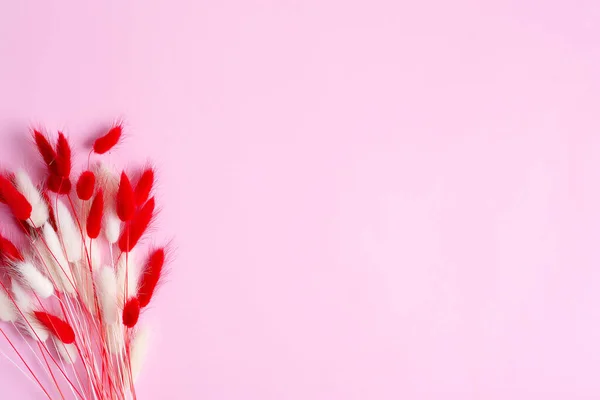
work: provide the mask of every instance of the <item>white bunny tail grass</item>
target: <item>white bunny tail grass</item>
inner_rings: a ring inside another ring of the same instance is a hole
[[[63,361],[64,360],[67,364],[74,364],[77,360],[77,347],[73,344],[66,344],[60,341],[60,340],[53,336],[52,340],[57,352]]]
[[[117,266],[117,295],[119,307],[123,307],[126,300],[137,295],[140,273],[141,270],[138,261],[137,263],[136,251],[131,252],[126,254],[122,254],[119,259]]]
[[[121,321],[117,321],[117,323],[109,325],[105,325],[105,328],[107,343],[110,354],[117,355],[122,354],[125,348],[125,343],[124,334],[125,328]]]
[[[33,306],[32,298],[27,292],[14,278],[12,281],[12,290],[13,298],[18,308],[17,311],[17,324],[18,328],[36,340],[44,342],[48,339],[49,333],[39,321],[35,317],[32,312]]]
[[[99,245],[97,240],[93,239],[89,239],[88,243],[90,244],[87,247],[90,259],[91,263],[92,271],[97,271],[102,264],[102,256],[101,252],[102,250],[100,245]],[[86,258],[86,263],[88,261]]]
[[[108,325],[116,323],[118,319],[117,296],[116,277],[114,271],[111,267],[105,266],[98,271],[96,279],[99,295],[100,305],[103,317],[103,322]]]
[[[0,320],[7,322],[12,322],[16,321],[18,317],[18,313],[16,309],[12,300],[9,295],[5,290],[4,287],[0,287]]]
[[[67,258],[68,262],[78,262],[82,257],[82,246],[83,246],[81,233],[76,224],[71,213],[66,206],[61,200],[57,200],[55,213],[58,226],[58,230],[60,234]]]
[[[88,267],[81,262],[73,268],[73,273],[78,292],[83,303],[89,312],[93,315],[95,314],[96,305],[95,304],[94,283],[93,276]]]
[[[15,174],[15,183],[18,190],[25,197],[32,207],[32,210],[30,218],[27,222],[35,228],[41,227],[48,219],[49,215],[49,211],[46,203],[41,196],[39,191],[32,181],[27,172],[20,168]]]
[[[112,168],[108,166],[105,162],[99,161],[94,167],[97,177],[99,185],[102,186],[107,194],[113,195],[117,193],[119,182],[119,178],[114,172]]]
[[[105,199],[105,207],[103,219],[103,230],[105,238],[110,244],[114,244],[118,241],[121,231],[121,222],[116,213],[115,202],[115,196],[117,192],[119,183],[119,179],[105,163],[100,162],[95,165],[96,172],[100,185],[104,187]]]
[[[51,225],[47,223],[43,226],[42,230],[44,242],[36,241],[34,245],[37,249],[40,255],[41,262],[43,262],[45,267],[43,270],[48,273],[56,285],[59,291],[72,295],[76,293],[73,276],[70,265],[67,260],[57,234],[54,230]]]
[[[104,234],[107,240],[110,244],[114,244],[118,241],[121,231],[121,222],[113,208],[108,208],[103,216]]]
[[[31,310],[33,306],[31,296],[27,293],[26,289],[22,286],[13,278],[11,281],[11,289],[13,297],[14,302],[18,308],[18,314],[27,312]]]
[[[29,261],[18,262],[14,267],[22,279],[24,283],[38,295],[43,298],[48,298],[54,294],[54,287],[51,281],[45,276]]]
[[[149,344],[149,331],[144,325],[135,331],[135,335],[132,341],[131,346],[131,352],[130,356],[131,370],[133,381],[135,383],[141,371],[146,357]]]

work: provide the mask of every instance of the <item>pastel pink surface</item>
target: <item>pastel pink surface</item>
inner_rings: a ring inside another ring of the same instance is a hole
[[[126,120],[128,139],[112,157],[117,162],[155,160],[160,177],[159,241],[174,238],[177,250],[168,281],[144,319],[156,329],[153,349],[139,383],[139,399],[344,400],[594,399],[600,397],[600,121],[600,4],[596,1],[316,1],[111,1],[91,2],[6,1],[0,8],[0,154],[1,166],[16,167],[33,156],[23,137],[30,123],[65,129],[85,158],[87,139],[118,116]],[[11,399],[37,395],[31,384],[6,360],[0,360],[1,398]]]

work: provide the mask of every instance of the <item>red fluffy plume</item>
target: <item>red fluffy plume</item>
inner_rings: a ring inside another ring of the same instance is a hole
[[[40,131],[34,130],[34,139],[39,152],[49,169],[56,159],[57,158],[57,154],[48,140]]]
[[[142,308],[148,305],[152,297],[161,276],[165,260],[165,253],[163,248],[159,248],[152,252],[146,264],[142,274],[138,294],[139,303]]]
[[[47,189],[55,193],[60,194],[69,194],[71,190],[72,186],[70,179],[66,177],[56,176],[58,175],[51,174],[48,178],[46,185]]]
[[[135,202],[138,207],[142,206],[147,200],[152,189],[154,181],[154,172],[152,168],[147,168],[142,174],[139,180],[136,185],[134,194],[135,198]]]
[[[24,259],[21,253],[11,241],[7,239],[0,235],[0,256],[10,262],[15,261],[23,261]]]
[[[125,304],[123,310],[123,324],[130,328],[134,327],[137,323],[139,318],[140,310],[140,304],[137,298],[134,297],[128,300]]]
[[[58,317],[45,312],[39,311],[35,311],[34,314],[38,321],[55,336],[61,341],[66,344],[74,343],[75,339],[75,335],[73,330],[71,326],[66,322]]]
[[[71,149],[67,139],[62,132],[59,132],[56,149],[57,156],[56,159],[56,163],[53,164],[53,172],[58,176],[67,178],[70,176],[72,164],[71,155]]]
[[[88,236],[93,239],[98,237],[101,229],[101,225],[103,214],[104,205],[103,192],[101,188],[95,196],[91,206],[89,214],[87,220],[86,228]]]
[[[155,204],[154,198],[150,198],[147,202],[127,225],[120,237],[118,242],[120,250],[124,252],[128,252],[132,250],[144,233],[152,220]]]
[[[9,180],[2,176],[0,176],[0,195],[2,198],[4,203],[6,203],[11,210],[14,216],[19,220],[24,221],[30,218],[32,210],[32,206],[27,200],[13,185]]]
[[[129,221],[133,218],[135,211],[135,202],[133,189],[129,179],[124,171],[121,174],[119,187],[116,196],[116,211],[118,216],[121,220],[125,222]]]
[[[107,152],[118,143],[122,133],[122,125],[116,125],[109,130],[105,135],[99,138],[94,142],[93,149],[95,153],[99,154],[103,154]]]
[[[95,183],[95,176],[93,172],[88,170],[83,172],[80,176],[77,183],[76,187],[76,191],[79,199],[86,201],[92,197],[94,189]]]

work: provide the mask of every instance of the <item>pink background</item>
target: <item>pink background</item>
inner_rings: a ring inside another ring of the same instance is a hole
[[[65,129],[80,149],[98,128],[124,116],[130,137],[114,158],[139,162],[154,158],[160,170],[162,211],[159,238],[175,238],[177,256],[167,283],[146,319],[157,328],[155,345],[139,384],[140,399],[345,400],[598,399],[600,395],[600,5],[599,1],[492,1],[304,0],[116,1],[87,2],[73,1],[4,1],[0,7],[0,160],[7,167],[32,157],[22,137],[30,123]],[[0,360],[1,398],[12,399],[31,385],[4,360]]]

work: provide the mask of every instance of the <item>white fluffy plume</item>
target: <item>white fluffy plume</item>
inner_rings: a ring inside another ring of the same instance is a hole
[[[124,335],[125,327],[121,321],[118,321],[114,324],[105,326],[107,341],[108,348],[110,353],[115,355],[120,354],[124,349]]]
[[[135,331],[135,335],[131,343],[131,352],[130,357],[132,378],[135,383],[140,373],[144,363],[146,356],[149,344],[149,331],[144,325]]]
[[[7,322],[12,322],[16,321],[18,317],[18,313],[15,307],[13,302],[6,291],[5,291],[4,287],[0,287],[0,320]]]
[[[105,237],[110,244],[115,244],[119,238],[121,230],[121,222],[116,213],[115,202],[115,198],[118,188],[119,180],[110,168],[104,163],[101,162],[96,165],[96,173],[101,184],[104,188],[105,194],[105,207],[103,219],[103,228]]]
[[[12,281],[12,289],[13,297],[18,307],[17,314],[18,312],[17,324],[20,329],[36,340],[42,341],[43,342],[47,340],[49,336],[49,332],[42,326],[32,313],[33,307],[32,299],[25,289],[14,279]]]
[[[80,263],[77,263],[73,269],[73,272],[78,292],[84,304],[90,313],[94,314],[96,308],[95,304],[94,287],[93,276],[89,269],[87,265],[80,261]]]
[[[73,273],[78,293],[87,309],[94,315],[96,308],[96,301],[94,291],[94,281],[93,277],[100,267],[102,258],[100,252],[101,249],[96,240],[90,240],[85,241],[87,242],[87,252],[81,260],[72,266]],[[91,270],[90,265],[89,261],[91,261]]]
[[[20,262],[15,265],[16,270],[21,277],[24,283],[25,283],[38,295],[43,298],[48,298],[54,294],[54,288],[50,280],[45,276],[29,261],[23,261],[25,262]]]
[[[118,176],[114,173],[113,169],[104,162],[100,161],[101,162],[96,163],[94,167],[97,178],[99,183],[104,189],[106,193],[114,194],[118,191],[119,180]]]
[[[74,364],[77,359],[77,347],[73,344],[66,344],[62,342],[58,339],[53,336],[52,340],[56,349],[62,360],[63,360],[68,364]]]
[[[113,209],[107,209],[103,217],[104,231],[105,236],[107,240],[110,244],[115,244],[118,240],[120,235],[121,229],[121,222],[116,213]]]
[[[59,231],[68,261],[71,262],[78,262],[82,257],[82,245],[83,247],[81,233],[76,224],[71,213],[66,206],[61,200],[58,200],[56,204],[56,219]]]
[[[126,254],[122,254],[119,259],[117,266],[117,293],[118,303],[120,307],[123,307],[126,295],[128,299],[137,295],[140,272],[140,267],[137,261],[136,252],[133,251]]]
[[[87,242],[89,243],[87,247],[88,253],[86,256],[86,265],[88,261],[87,258],[89,256],[91,260],[92,271],[97,271],[101,265],[102,261],[101,247],[98,244],[98,240],[91,239]]]
[[[106,266],[100,268],[97,274],[97,284],[101,309],[103,317],[104,323],[108,325],[116,323],[118,319],[117,297],[116,277],[113,268]]]
[[[20,169],[15,174],[15,183],[18,190],[28,201],[32,205],[32,210],[30,218],[27,222],[32,226],[36,228],[40,227],[48,220],[49,214],[48,208],[46,202],[44,201],[37,188],[33,183],[29,175],[24,170]]]
[[[32,300],[30,296],[27,292],[25,288],[18,283],[15,279],[11,279],[11,288],[13,299],[16,304],[18,308],[18,314],[26,312],[32,310]]]
[[[43,271],[48,273],[60,291],[71,295],[75,294],[74,280],[72,272],[63,250],[57,234],[54,230],[51,225],[47,223],[42,228],[44,242],[36,241],[34,245],[37,249],[40,255],[41,261],[44,265]]]

